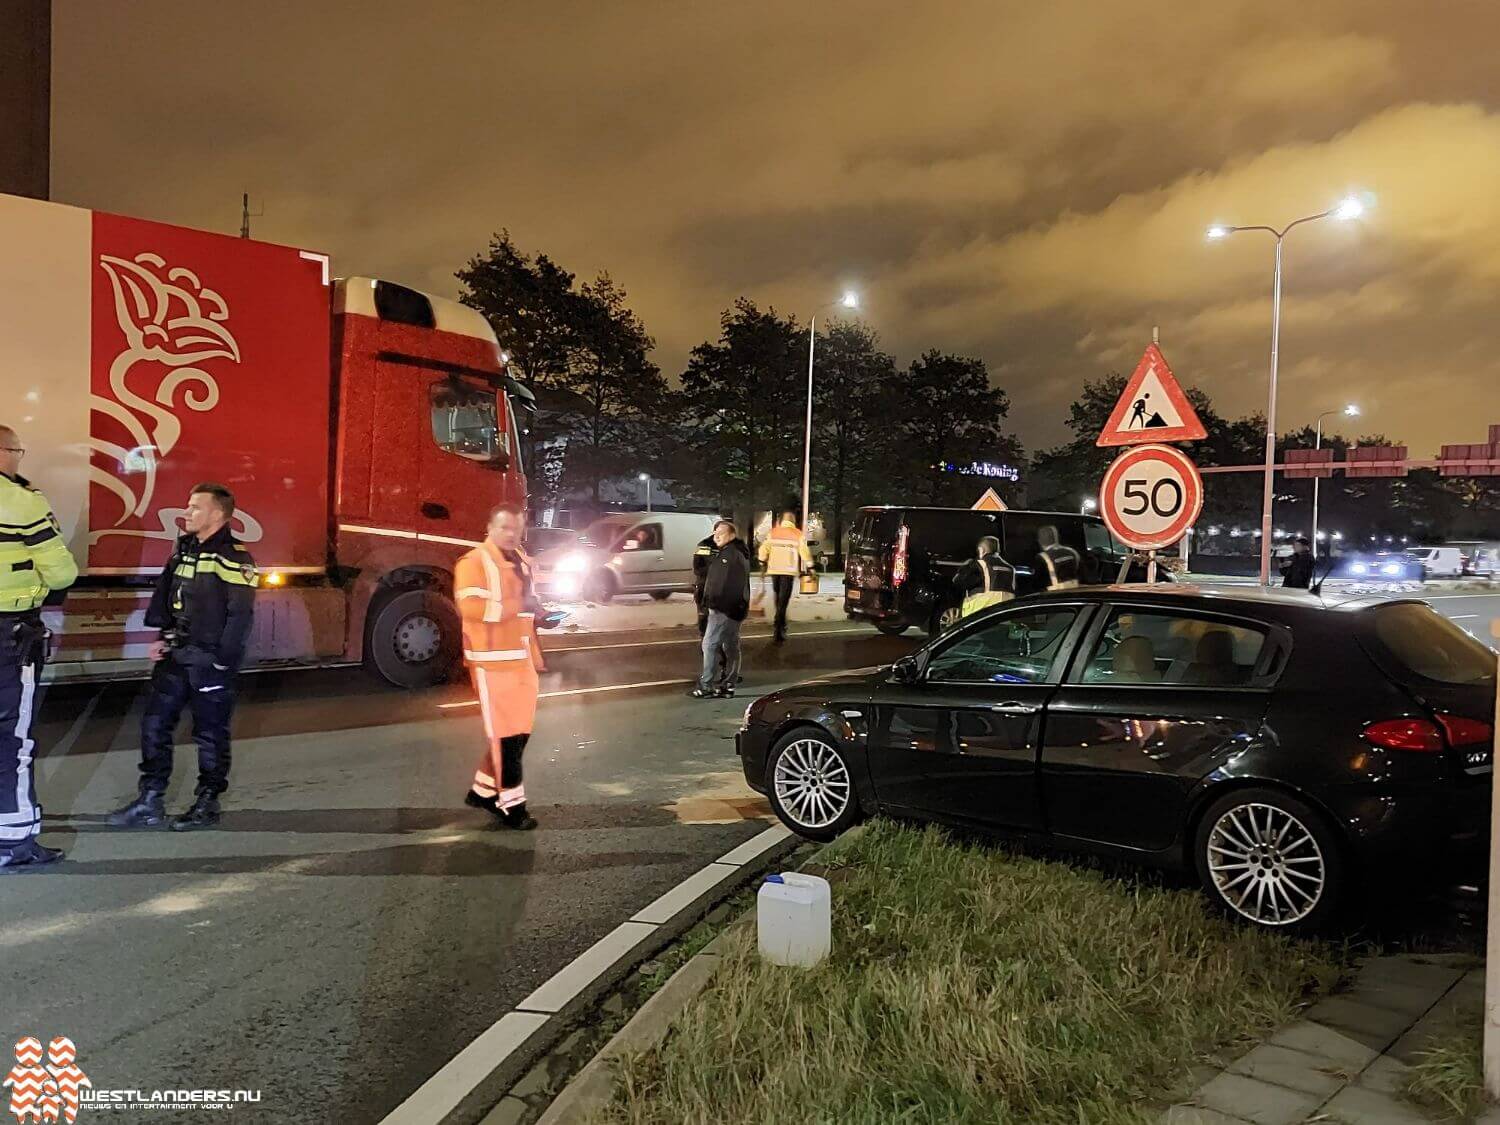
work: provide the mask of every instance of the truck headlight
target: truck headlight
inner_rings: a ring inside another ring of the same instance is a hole
[[[580,573],[587,570],[590,565],[590,558],[585,552],[575,551],[564,556],[557,564],[555,569],[559,573]]]

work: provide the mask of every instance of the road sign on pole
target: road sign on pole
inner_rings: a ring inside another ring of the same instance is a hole
[[[1100,513],[1113,536],[1126,546],[1139,551],[1155,551],[1177,543],[1199,517],[1204,496],[1201,478],[1193,461],[1173,446],[1147,445],[1124,451],[1106,470],[1100,492]]]
[[[972,510],[993,511],[1007,511],[1007,506],[992,488],[988,488],[972,507]]]
[[[1205,438],[1206,431],[1155,342],[1149,345],[1097,440],[1097,446],[1105,447],[1173,441],[1192,441]]]

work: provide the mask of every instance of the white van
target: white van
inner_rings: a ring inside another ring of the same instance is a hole
[[[698,543],[709,536],[718,516],[677,512],[636,512],[607,514],[588,526],[577,543],[541,551],[535,558],[535,583],[540,596],[564,601],[580,598],[607,604],[615,595],[645,593],[663,601],[676,592],[693,591],[692,559]]]
[[[1462,577],[1464,569],[1464,560],[1462,552],[1456,547],[1414,547],[1408,549],[1408,554],[1422,564],[1424,579]]]

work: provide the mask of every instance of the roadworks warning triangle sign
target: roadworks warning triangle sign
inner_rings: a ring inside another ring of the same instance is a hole
[[[1007,506],[992,488],[988,488],[972,507],[972,510],[993,511],[1007,511]]]
[[[1205,438],[1206,431],[1168,365],[1158,346],[1153,342],[1147,348],[1096,443],[1100,448],[1158,442],[1193,441]]]

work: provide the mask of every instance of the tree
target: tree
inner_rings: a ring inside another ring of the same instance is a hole
[[[543,254],[527,255],[518,250],[506,229],[493,236],[485,255],[472,258],[455,276],[462,286],[460,301],[484,315],[510,359],[509,370],[523,381],[536,396],[556,386],[566,373],[576,337],[577,297],[573,290],[574,276]],[[526,438],[525,464],[534,475],[538,475],[538,450],[544,443],[555,436],[544,423],[533,428]]]
[[[1028,502],[1037,509],[1077,510],[1085,498],[1096,496],[1104,473],[1117,451],[1097,447],[1096,442],[1127,383],[1124,375],[1114,371],[1100,379],[1085,382],[1082,392],[1070,405],[1067,426],[1074,436],[1066,444],[1039,452],[1033,460]]]
[[[759,503],[790,503],[800,477],[801,447],[800,411],[805,408],[805,370],[799,365],[801,330],[794,318],[779,316],[773,308],[763,311],[743,296],[721,315],[719,339],[695,346],[682,377],[681,414],[688,431],[687,439],[672,459],[666,474],[688,492],[713,498],[724,508],[735,511],[751,526]]]
[[[1018,442],[1002,433],[1000,423],[1010,408],[1006,392],[991,385],[984,361],[931,350],[914,360],[893,388],[889,418],[892,440],[888,464],[896,479],[905,482],[915,502],[932,504],[971,502],[972,480],[943,472],[942,465],[998,458],[1017,462],[1022,454]]]
[[[894,357],[879,350],[877,334],[862,323],[834,321],[816,347],[814,384],[815,428],[813,490],[818,508],[826,513],[825,525],[831,527],[834,553],[842,554],[845,527],[861,503],[879,499],[888,475],[883,469],[891,438],[887,407],[897,381]]]
[[[567,363],[557,380],[566,395],[553,425],[570,433],[564,473],[565,488],[587,490],[596,504],[600,501],[600,486],[605,480],[652,468],[656,449],[648,419],[658,418],[669,389],[657,366],[647,358],[655,343],[639,318],[626,304],[626,293],[604,272],[574,295]]]

